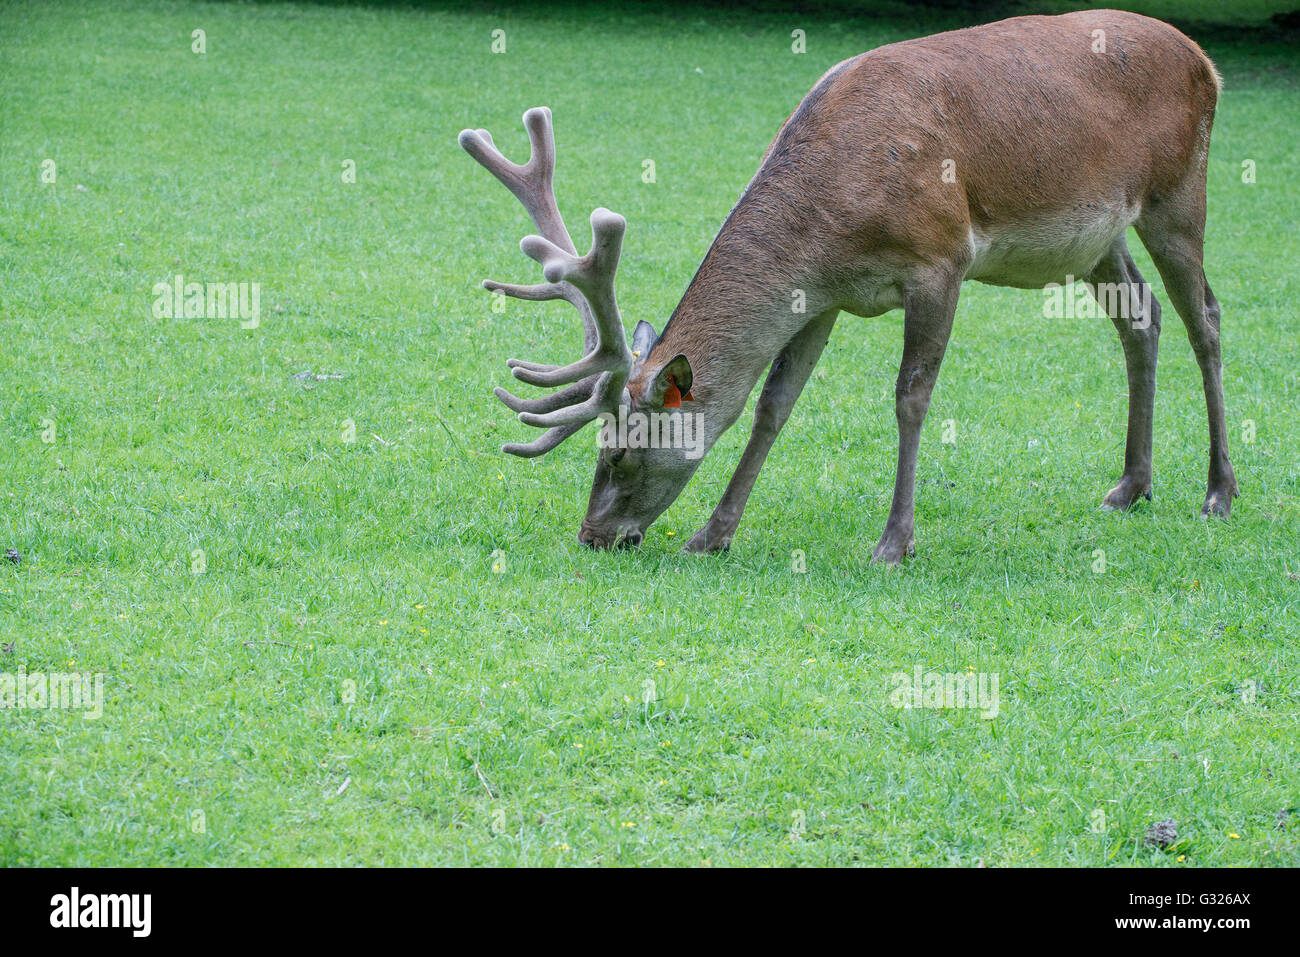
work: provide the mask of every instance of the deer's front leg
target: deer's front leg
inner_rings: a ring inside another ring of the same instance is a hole
[[[905,293],[904,347],[896,389],[896,411],[899,433],[899,449],[895,487],[890,513],[882,537],[873,552],[872,561],[894,565],[913,552],[914,485],[920,434],[949,337],[960,287],[960,274],[934,281]]]
[[[773,362],[756,406],[753,429],[745,450],[723,496],[706,525],[683,547],[686,552],[711,552],[728,549],[759,472],[777,436],[787,420],[827,342],[839,310],[831,310],[812,319],[797,333]]]

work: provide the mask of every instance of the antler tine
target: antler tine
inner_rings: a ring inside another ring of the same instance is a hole
[[[585,422],[577,424],[553,428],[549,430],[537,439],[529,443],[506,443],[501,448],[502,452],[524,458],[531,458],[543,455],[550,451],[581,429]]]
[[[576,249],[559,212],[553,189],[555,154],[552,120],[549,107],[531,108],[523,114],[523,121],[529,136],[531,149],[529,161],[523,165],[512,163],[497,148],[487,130],[463,130],[457,138],[461,146],[515,195],[531,217],[542,236],[569,252],[575,253]]]
[[[598,376],[591,376],[547,396],[535,399],[523,399],[513,395],[502,387],[496,387],[493,392],[500,401],[515,412],[542,413],[550,412],[588,399],[593,393]]]
[[[486,289],[522,300],[539,301],[568,298],[562,286],[557,283],[547,283],[531,285],[523,285],[506,283],[485,279],[481,285]]]

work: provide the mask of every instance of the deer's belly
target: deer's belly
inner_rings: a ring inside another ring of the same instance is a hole
[[[1065,282],[1067,277],[1084,278],[1137,217],[1137,208],[1117,205],[1079,209],[1036,223],[971,231],[972,262],[964,277],[988,284],[1024,288],[1040,288],[1047,284]]]

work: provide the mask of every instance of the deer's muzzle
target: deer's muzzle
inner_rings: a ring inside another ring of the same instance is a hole
[[[644,532],[637,530],[630,530],[622,529],[612,534],[591,529],[584,524],[580,530],[578,539],[581,544],[594,549],[627,548],[639,546],[644,538]]]

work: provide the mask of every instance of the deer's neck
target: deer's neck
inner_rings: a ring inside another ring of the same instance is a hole
[[[709,445],[738,418],[761,374],[805,323],[826,306],[801,264],[791,261],[787,250],[764,240],[765,236],[783,234],[769,223],[749,225],[754,218],[741,202],[718,235],[652,352],[652,367],[683,353],[691,363],[696,410],[707,413]]]

